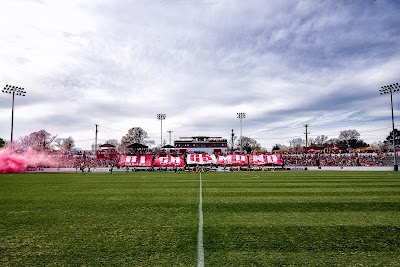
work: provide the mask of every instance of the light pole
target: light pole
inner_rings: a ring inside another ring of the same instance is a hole
[[[157,114],[157,119],[161,121],[161,135],[160,150],[162,147],[162,121],[166,119],[166,114]]]
[[[241,153],[243,151],[242,140],[242,119],[245,119],[246,117],[246,113],[237,113],[237,118],[240,119],[240,149]]]
[[[396,151],[395,132],[394,123],[393,104],[393,100],[392,93],[400,91],[400,87],[398,83],[394,84],[381,87],[381,91],[380,89],[379,91],[381,95],[388,94],[390,94],[391,106],[392,126],[393,145],[394,153],[394,171],[398,171],[397,158]]]
[[[2,91],[3,93],[7,93],[12,94],[12,109],[11,128],[11,143],[13,140],[13,127],[14,109],[14,99],[15,95],[20,96],[25,96],[26,92],[25,90],[24,92],[24,88],[8,85],[6,85]]]

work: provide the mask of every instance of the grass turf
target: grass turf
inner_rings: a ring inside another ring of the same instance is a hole
[[[264,172],[202,173],[203,189],[204,243],[206,266],[400,266],[400,175],[396,172]],[[197,266],[197,248],[199,175],[192,173],[160,173],[138,172],[126,174],[93,173],[88,175],[76,174],[0,174],[0,266]]]

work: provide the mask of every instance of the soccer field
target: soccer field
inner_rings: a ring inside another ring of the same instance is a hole
[[[204,173],[200,175],[195,173],[150,172],[122,173],[102,173],[80,174],[54,173],[0,174],[0,266],[198,266],[199,245],[204,248],[204,266],[400,266],[400,174],[396,172],[375,172],[273,171],[266,172]],[[200,213],[203,219],[201,245],[198,237]],[[200,206],[200,184],[202,191],[202,201]]]

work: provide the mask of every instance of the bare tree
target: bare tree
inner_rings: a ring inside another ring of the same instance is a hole
[[[243,150],[247,152],[247,153],[251,153],[254,150],[258,150],[262,147],[261,146],[255,139],[249,137],[243,136],[242,137],[242,138],[239,137],[236,142],[236,147],[240,147],[242,145]],[[241,139],[242,141],[239,140]]]
[[[115,150],[121,153],[123,152],[125,147],[128,144],[122,145],[118,140],[114,139],[109,139],[105,141],[104,144],[99,144],[99,147],[101,147],[101,146],[106,144],[113,145],[115,148]],[[92,149],[94,149],[94,144],[92,144]]]
[[[66,149],[70,150],[75,147],[75,143],[74,139],[70,136],[71,137],[64,138],[63,145]]]
[[[56,138],[54,141],[55,145],[61,150],[64,151],[68,151],[75,147],[75,142],[73,138],[71,137],[67,137],[69,138]]]
[[[360,135],[357,130],[343,130],[345,131],[341,131],[339,136],[338,139],[342,141],[347,141],[353,139],[359,139]]]
[[[310,144],[315,144],[317,146],[324,146],[326,145],[329,138],[327,138],[329,137],[325,135],[321,135],[319,136],[315,136],[317,137],[313,138],[313,143]]]
[[[358,131],[354,130],[343,130],[345,131],[341,131],[338,138],[339,141],[343,142],[344,145],[350,146],[351,141],[353,143],[359,140],[360,135]]]
[[[328,139],[325,143],[326,146],[332,146],[339,145],[340,141],[339,142],[338,138],[330,138],[332,139]]]
[[[120,144],[118,140],[114,139],[109,139],[105,141],[105,144],[110,144],[116,146],[114,147],[118,147]]]
[[[305,140],[304,140],[301,138],[296,138],[294,139],[293,139],[289,141],[290,147],[291,148],[296,149],[301,147],[305,144]]]
[[[150,140],[148,139],[149,137],[147,132],[140,127],[134,127],[130,129],[129,129],[127,134],[121,138],[121,144],[126,145],[132,144],[134,143],[138,143],[146,145],[154,145],[155,143],[155,141],[154,140]]]
[[[278,143],[274,145],[272,149],[273,151],[276,150],[288,150],[289,148],[288,146],[280,144],[279,145]]]
[[[37,149],[49,149],[51,148],[51,144],[55,139],[58,136],[52,136],[51,134],[44,130],[39,130],[28,135],[20,138],[18,142],[21,146],[26,147],[31,147]]]

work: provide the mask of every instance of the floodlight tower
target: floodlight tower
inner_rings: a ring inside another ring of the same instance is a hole
[[[14,109],[14,101],[15,95],[20,96],[25,96],[26,92],[24,89],[24,88],[8,85],[6,85],[2,91],[3,93],[7,93],[12,94],[12,108],[11,127],[11,143],[13,140],[13,127]]]
[[[241,153],[243,151],[242,140],[242,120],[246,118],[246,113],[244,113],[240,112],[242,113],[237,113],[237,118],[240,119],[240,149]]]
[[[381,90],[379,90],[379,91],[381,95],[388,94],[390,94],[391,106],[392,127],[393,144],[394,154],[394,171],[398,171],[397,158],[396,151],[395,132],[394,123],[393,104],[393,100],[392,93],[394,93],[400,91],[400,87],[398,83],[394,84],[388,85],[381,87]]]
[[[157,119],[161,121],[161,135],[160,150],[162,146],[162,121],[166,119],[166,114],[157,114]]]

